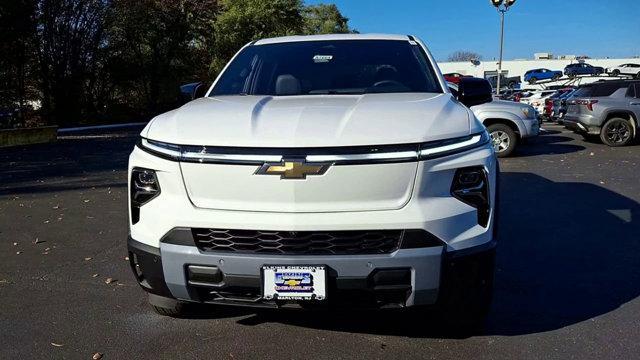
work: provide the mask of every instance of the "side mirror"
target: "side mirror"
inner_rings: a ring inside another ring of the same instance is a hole
[[[487,103],[492,101],[492,88],[488,80],[477,78],[461,78],[458,87],[457,99],[466,106],[469,107],[482,104]]]
[[[185,84],[180,86],[180,100],[183,104],[188,102],[197,98],[204,97],[208,89],[203,82],[196,82],[192,83]]]

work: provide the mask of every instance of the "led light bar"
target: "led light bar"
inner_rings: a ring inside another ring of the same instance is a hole
[[[443,156],[481,146],[489,142],[490,138],[486,131],[482,133],[458,138],[413,145],[402,145],[404,149],[384,149],[380,152],[351,153],[339,154],[319,154],[305,155],[297,152],[292,155],[286,154],[292,149],[270,149],[271,152],[282,151],[282,154],[252,154],[247,152],[251,149],[239,149],[213,147],[209,149],[205,146],[183,146],[156,141],[143,138],[139,144],[141,148],[158,155],[173,160],[192,162],[224,163],[237,164],[261,164],[275,162],[281,162],[286,159],[292,158],[303,159],[310,163],[359,164],[386,162],[418,161]],[[339,148],[335,148],[327,151],[338,152]],[[414,146],[414,150],[405,150]],[[301,153],[306,149],[299,149]]]
[[[183,152],[181,158],[183,160],[208,161],[232,162],[236,161],[241,162],[278,162],[282,161],[282,156],[278,155],[272,155],[228,154],[222,154],[202,152]]]
[[[181,156],[181,150],[180,146],[172,144],[160,142],[153,140],[149,140],[142,137],[141,142],[142,147],[158,153],[166,155],[171,157],[178,158]]]
[[[306,155],[306,162],[343,162],[356,161],[381,160],[398,160],[417,159],[417,151],[402,151],[400,152],[370,153],[366,154],[329,155]]]
[[[446,155],[455,152],[460,152],[489,143],[490,137],[486,131],[485,132],[467,137],[459,138],[446,141],[432,143],[430,144],[424,144],[421,148],[419,152],[420,159],[431,158]]]

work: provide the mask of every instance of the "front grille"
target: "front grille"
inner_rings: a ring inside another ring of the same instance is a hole
[[[366,254],[384,254],[398,250],[403,231],[399,230],[332,231],[269,231],[247,230],[213,229],[192,229],[193,236],[197,246],[200,250],[208,252],[259,253],[290,255],[343,255]]]

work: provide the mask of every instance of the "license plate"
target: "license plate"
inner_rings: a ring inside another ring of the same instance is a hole
[[[326,300],[326,270],[324,266],[314,266],[266,265],[262,267],[263,287],[263,298],[267,300]]]

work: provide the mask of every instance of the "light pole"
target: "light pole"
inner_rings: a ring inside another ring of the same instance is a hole
[[[502,67],[503,53],[504,33],[504,22],[505,14],[509,9],[517,0],[490,0],[493,6],[495,6],[500,14],[501,21],[500,40],[500,50],[499,55],[498,70],[496,88],[496,94],[500,96],[501,81],[502,72],[501,74]]]

